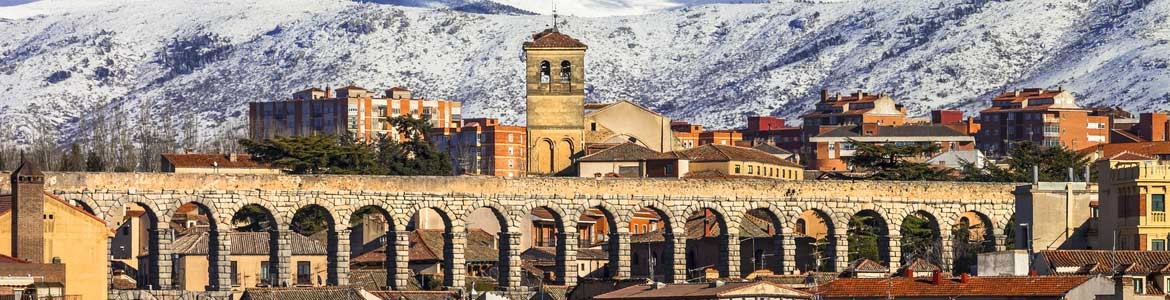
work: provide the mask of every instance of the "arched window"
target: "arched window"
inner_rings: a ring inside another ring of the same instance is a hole
[[[560,78],[561,82],[566,83],[570,82],[571,78],[572,68],[571,63],[567,61],[562,61],[561,65]]]
[[[542,61],[540,67],[540,83],[545,84],[551,82],[551,64],[547,61]]]

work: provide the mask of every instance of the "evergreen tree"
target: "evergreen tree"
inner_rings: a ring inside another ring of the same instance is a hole
[[[906,217],[901,226],[901,251],[903,261],[907,261],[917,258],[922,258],[934,262],[938,257],[936,256],[938,244],[935,239],[935,231],[932,226],[930,219],[914,214]]]
[[[863,258],[881,262],[881,258],[878,244],[877,219],[870,215],[858,214],[849,219],[848,239],[849,259],[851,261]]]
[[[1070,167],[1074,170],[1074,176],[1090,164],[1087,156],[1062,147],[1043,147],[1030,142],[1026,141],[1014,144],[1008,153],[1008,158],[1004,160],[1005,167],[990,165],[980,168],[965,162],[962,172],[964,179],[968,181],[991,182],[1032,182],[1032,173],[1033,167],[1037,167],[1040,181],[1067,181]]]
[[[71,144],[62,166],[62,171],[74,172],[83,170],[83,160],[80,145],[75,143]]]
[[[845,159],[849,164],[861,171],[867,171],[872,174],[867,179],[881,180],[928,181],[946,181],[955,179],[950,170],[943,168],[937,168],[925,163],[909,161],[913,158],[927,157],[941,151],[940,146],[933,144],[917,144],[899,145],[891,143],[877,144],[861,143],[850,139],[850,142],[856,149],[854,155]]]
[[[105,165],[102,159],[96,152],[90,151],[87,156],[86,163],[85,171],[90,172],[101,172],[105,171]]]

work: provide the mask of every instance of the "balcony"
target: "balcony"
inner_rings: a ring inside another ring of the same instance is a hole
[[[1158,223],[1167,221],[1166,220],[1166,213],[1164,212],[1152,212],[1150,216],[1150,222],[1154,222]]]

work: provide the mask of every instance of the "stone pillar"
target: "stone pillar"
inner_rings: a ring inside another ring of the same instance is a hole
[[[954,240],[952,236],[948,235],[943,235],[941,238],[941,242],[942,246],[941,251],[941,260],[939,266],[943,271],[944,273],[949,272],[953,270],[954,256]]]
[[[212,280],[209,285],[208,291],[231,291],[232,287],[232,278],[239,275],[231,273],[231,239],[229,230],[215,231],[214,246],[215,253],[209,253],[212,257],[213,261],[209,264],[209,272]],[[213,245],[209,245],[210,250]]]
[[[499,287],[506,291],[522,291],[521,283],[523,274],[521,267],[520,247],[521,241],[521,234],[518,232],[501,232],[499,240],[499,247],[504,254],[497,268],[500,274],[499,283]]]
[[[727,233],[720,238],[724,241],[719,253],[719,258],[717,266],[719,269],[721,278],[736,278],[740,277],[741,261],[740,251],[741,243],[739,235]]]
[[[349,285],[348,276],[349,278],[350,252],[350,238],[351,230],[347,229],[342,229],[331,233],[330,242],[334,244],[333,249],[335,254],[329,257],[329,285],[338,286],[345,286]]]
[[[557,257],[556,266],[557,276],[560,282],[569,287],[575,286],[578,278],[578,268],[576,259],[577,249],[577,244],[579,241],[577,232],[564,232],[558,234],[558,249],[563,249],[563,255]]]
[[[106,264],[108,289],[109,293],[112,295],[115,290],[113,287],[114,280],[113,273],[113,266],[114,262],[113,259],[114,248],[113,235],[107,237],[107,255],[108,255]],[[113,229],[110,230],[113,231]]]
[[[274,249],[270,255],[269,276],[272,286],[282,286],[280,287],[292,286],[296,283],[291,279],[291,258],[292,254],[291,247],[291,234],[297,234],[287,229],[279,229],[270,232],[270,249]]]
[[[1007,250],[1006,244],[1007,244],[1008,239],[1007,235],[1001,234],[995,234],[993,238],[994,238],[994,250],[997,251],[1003,251]]]
[[[391,231],[393,241],[387,245],[387,258],[391,260],[387,267],[392,281],[389,283],[394,290],[407,290],[411,276],[409,266],[409,243],[410,231]]]
[[[632,273],[632,267],[630,251],[631,243],[631,234],[628,232],[618,232],[611,235],[609,244],[612,248],[608,250],[610,264],[617,264],[611,266],[611,273],[614,279],[622,279],[629,278]]]
[[[685,235],[677,235],[666,233],[664,236],[664,242],[669,243],[671,250],[671,259],[660,263],[669,263],[673,262],[671,267],[673,280],[674,283],[685,283],[688,279],[686,259],[686,239]]]
[[[837,272],[843,272],[847,270],[850,262],[849,259],[849,247],[848,234],[844,233],[839,233],[834,235],[836,242],[834,246],[835,254],[833,261],[835,262],[834,270]]]
[[[450,290],[461,290],[465,288],[465,275],[466,271],[465,256],[465,250],[467,242],[467,235],[465,231],[445,233],[445,241],[449,244],[444,252],[445,268],[444,272],[445,278],[445,283]]]
[[[778,238],[780,260],[783,274],[796,274],[796,250],[795,235],[789,232],[785,232],[777,236]]]
[[[171,245],[173,241],[173,236],[168,224],[158,224],[152,232],[153,238],[157,245],[154,250],[152,257],[155,261],[157,269],[153,275],[158,277],[155,283],[157,283],[156,289],[173,289],[172,281],[173,269],[173,265]]]
[[[887,265],[891,272],[896,272],[901,266],[901,259],[902,255],[901,246],[901,239],[902,237],[898,234],[891,234],[888,239],[889,251],[889,261]]]

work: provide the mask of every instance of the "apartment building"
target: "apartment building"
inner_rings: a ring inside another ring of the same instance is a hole
[[[1105,217],[1100,218],[1101,232],[1116,233],[1115,246],[1111,240],[1103,240],[1102,247],[1130,250],[1167,250],[1167,242],[1170,238],[1170,222],[1167,221],[1166,196],[1170,187],[1170,165],[1160,161],[1146,160],[1137,157],[1126,161],[1102,161],[1097,163],[1099,182],[1099,214]]]
[[[1051,90],[1036,88],[1030,88],[1001,94],[993,99],[992,107],[982,110],[980,117],[981,129],[977,135],[979,148],[990,155],[1001,155],[1007,153],[1012,144],[1024,141],[1030,141],[1039,145],[1077,150],[1109,142],[1110,130],[1110,120],[1108,116],[1092,115],[1090,111],[1077,105],[1072,93],[1063,89]]]
[[[703,125],[693,124],[683,121],[675,121],[671,123],[671,129],[674,135],[680,142],[682,149],[690,149],[699,146],[699,137],[703,130]]]
[[[524,126],[500,125],[498,119],[486,118],[464,119],[464,126],[451,128],[434,128],[430,137],[440,151],[446,151],[451,159],[453,169],[456,175],[483,175],[505,177],[526,177],[526,144],[527,132]]]
[[[392,134],[396,131],[386,120],[399,116],[416,118],[429,117],[432,128],[452,128],[462,126],[461,102],[414,98],[409,90],[399,87],[389,89],[381,96],[363,88],[351,85],[331,91],[327,89],[311,88],[294,93],[291,99],[272,102],[254,102],[249,104],[249,129],[251,138],[257,140],[280,136],[306,136],[318,134],[340,135],[350,133],[363,140],[372,140],[383,134]]]
[[[975,138],[945,125],[919,125],[883,126],[873,123],[865,123],[858,126],[839,126],[829,131],[820,134],[809,139],[815,150],[815,156],[810,160],[809,168],[824,171],[846,171],[852,169],[847,163],[847,159],[853,156],[856,150],[854,143],[877,144],[887,144],[891,143],[899,145],[922,144],[933,144],[939,146],[940,153],[951,151],[966,150],[973,150],[975,146]],[[920,161],[928,160],[930,156],[923,156]]]
[[[699,140],[699,146],[711,144],[718,145],[724,145],[733,146],[738,145],[739,142],[743,141],[743,135],[740,131],[732,130],[707,130],[699,133],[698,142]]]

